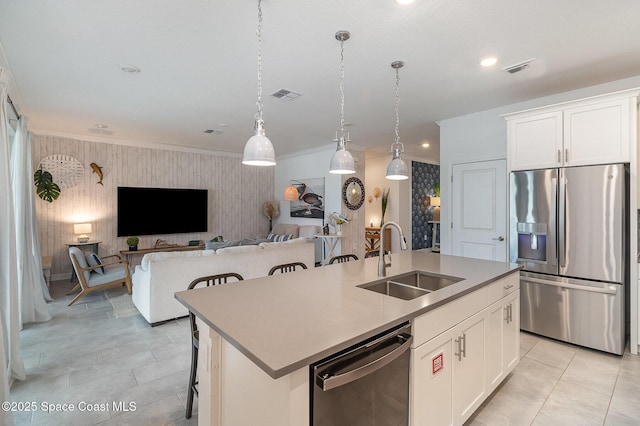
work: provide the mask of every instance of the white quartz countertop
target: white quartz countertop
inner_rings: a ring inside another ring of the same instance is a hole
[[[392,266],[387,268],[387,277],[418,270],[465,279],[433,293],[410,300],[402,300],[357,287],[358,285],[378,280],[377,271],[377,257],[294,272],[176,293],[175,297],[208,325],[273,378],[278,378],[344,349],[396,325],[416,317],[454,299],[490,283],[518,269],[518,264],[488,261],[430,253],[424,250],[392,254]]]

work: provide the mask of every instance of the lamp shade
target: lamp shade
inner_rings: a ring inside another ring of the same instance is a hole
[[[297,201],[298,199],[298,191],[296,187],[292,185],[290,185],[285,188],[284,193],[284,200],[287,201]]]
[[[440,197],[430,197],[430,198],[429,202],[431,206],[436,207],[440,207]]]
[[[396,157],[390,162],[387,169],[386,178],[390,180],[404,180],[408,179],[409,173],[408,168],[406,164],[402,158]]]
[[[276,164],[274,148],[270,140],[266,137],[264,129],[264,122],[261,120],[256,120],[255,133],[245,144],[242,163],[246,165],[257,166],[272,166]]]
[[[79,236],[77,238],[78,242],[88,242],[89,238],[88,234],[92,233],[92,228],[91,223],[82,223],[80,224],[74,224],[74,234],[76,234]]]
[[[354,159],[351,153],[345,148],[339,148],[333,155],[330,162],[330,173],[335,174],[350,174],[355,173],[355,164]]]

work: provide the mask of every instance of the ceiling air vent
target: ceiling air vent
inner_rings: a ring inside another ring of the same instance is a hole
[[[295,99],[301,96],[301,94],[284,89],[281,89],[272,94],[271,96],[287,101],[290,101]]]
[[[209,134],[213,134],[218,135],[223,133],[223,131],[219,130],[212,129],[208,129],[204,131],[204,133]]]
[[[532,58],[530,59],[522,62],[503,68],[503,70],[511,74],[514,74],[523,70],[529,67],[531,64],[536,58]]]

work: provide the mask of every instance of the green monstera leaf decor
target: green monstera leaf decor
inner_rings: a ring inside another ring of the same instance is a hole
[[[44,200],[51,203],[58,198],[61,192],[60,188],[57,184],[53,182],[53,178],[50,172],[40,169],[38,169],[34,174],[34,183],[36,186],[36,191],[39,197]]]

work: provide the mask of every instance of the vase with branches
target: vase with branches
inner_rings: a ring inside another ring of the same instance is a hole
[[[388,203],[390,189],[389,188],[385,188],[382,192],[382,196],[381,207],[382,208],[381,215],[381,222],[380,224],[381,228],[384,223],[384,218],[386,211]]]
[[[267,201],[263,203],[262,210],[265,216],[269,221],[269,234],[272,230],[272,221],[279,216],[279,204],[275,201]]]

